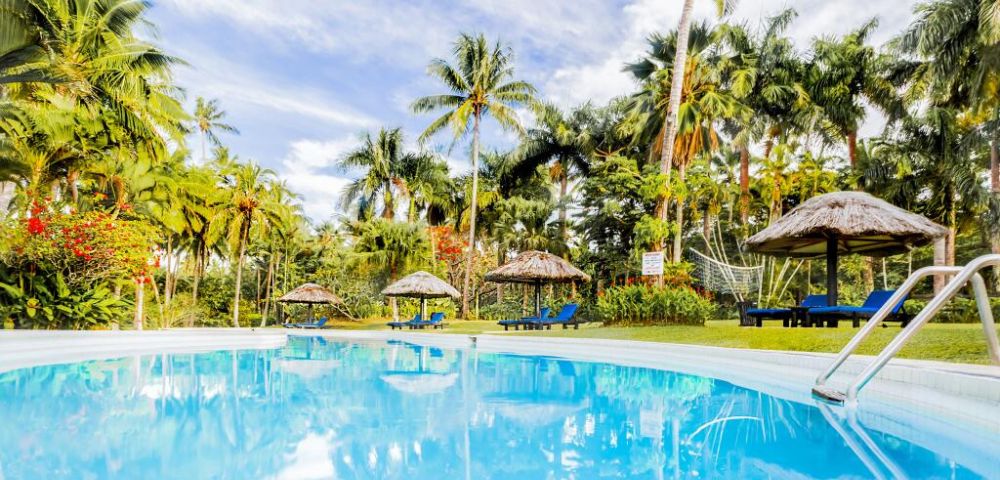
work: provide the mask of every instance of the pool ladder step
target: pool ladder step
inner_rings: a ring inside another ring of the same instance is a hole
[[[833,403],[844,404],[855,404],[858,393],[919,330],[925,325],[956,295],[968,285],[973,290],[991,361],[1000,366],[1000,346],[985,281],[979,272],[986,268],[1000,266],[1000,253],[979,256],[964,267],[940,266],[925,267],[914,271],[876,313],[839,353],[833,362],[818,376],[811,393],[818,399]],[[838,370],[858,347],[888,316],[896,305],[903,301],[922,279],[935,275],[952,275],[951,279],[879,354],[875,359],[864,368],[847,386],[846,391],[840,391],[826,385],[826,381]]]
[[[822,400],[833,403],[844,404],[847,398],[846,393],[840,391],[825,385],[818,385],[813,387],[812,394]]]

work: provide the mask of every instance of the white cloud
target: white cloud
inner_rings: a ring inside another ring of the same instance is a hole
[[[356,135],[330,140],[318,140],[302,139],[291,142],[289,151],[281,161],[279,176],[287,182],[290,189],[303,197],[303,208],[306,215],[317,222],[330,220],[334,214],[339,212],[341,194],[345,186],[352,180],[348,177],[334,174],[337,161],[348,151],[356,146],[358,142]]]
[[[181,83],[195,88],[198,96],[220,99],[223,105],[251,105],[278,112],[293,114],[318,120],[328,124],[355,128],[372,126],[376,121],[368,115],[359,112],[330,96],[329,92],[311,88],[306,88],[299,84],[287,84],[280,79],[208,53],[181,50],[177,53],[191,66],[178,69],[178,76]]]

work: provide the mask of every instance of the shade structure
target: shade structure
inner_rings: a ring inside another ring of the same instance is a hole
[[[749,250],[773,255],[805,258],[825,255],[827,259],[828,305],[837,304],[837,268],[839,256],[847,254],[866,254],[872,256],[883,256],[906,252],[914,247],[927,244],[947,234],[947,229],[922,216],[898,207],[864,192],[835,192],[811,198],[747,240]]]
[[[546,252],[536,251],[525,251],[520,253],[511,261],[486,274],[485,280],[497,283],[526,283],[535,285],[535,314],[540,316],[540,293],[542,284],[557,283],[590,282],[590,276],[560,257]]]
[[[313,306],[316,304],[338,304],[343,302],[333,292],[315,283],[306,283],[296,288],[277,299],[277,302],[284,303],[300,303],[309,305],[309,316],[311,321],[313,315]]]
[[[455,288],[443,280],[425,271],[419,271],[406,276],[383,289],[382,294],[387,296],[419,298],[421,302],[421,319],[426,321],[426,299],[431,298],[444,298],[449,297],[455,299],[461,298],[461,293]]]

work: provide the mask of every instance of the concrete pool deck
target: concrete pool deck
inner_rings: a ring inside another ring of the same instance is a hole
[[[32,366],[165,353],[192,353],[216,350],[253,349],[274,349],[285,345],[289,336],[322,336],[326,338],[359,342],[405,341],[416,344],[452,349],[470,349],[476,354],[506,354],[555,356],[571,360],[666,370],[713,378],[798,403],[817,404],[810,391],[817,374],[832,361],[833,354],[754,350],[623,340],[509,336],[494,333],[478,335],[380,331],[245,329],[178,329],[167,331],[106,331],[92,332],[0,331],[0,372]],[[833,406],[829,410],[846,424],[859,419],[865,426],[889,433],[956,458],[964,458],[978,465],[977,471],[1000,471],[1000,459],[990,453],[962,451],[959,442],[990,446],[1000,434],[1000,367],[901,359],[893,359],[860,394],[858,410]],[[829,383],[840,388],[873,358],[867,356],[854,356]]]

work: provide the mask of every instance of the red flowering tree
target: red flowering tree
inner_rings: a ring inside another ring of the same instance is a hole
[[[466,249],[467,242],[462,240],[452,227],[444,226],[433,226],[428,228],[431,237],[435,260],[439,262],[444,262],[447,266],[449,274],[449,280],[454,283],[461,273],[461,261],[463,260]]]
[[[140,282],[149,282],[151,268],[155,265],[154,251],[156,238],[154,229],[144,222],[113,217],[105,212],[67,213],[52,211],[36,205],[30,218],[19,220],[24,227],[7,230],[7,243],[10,247],[3,260],[6,265],[33,271],[54,269],[64,274],[68,285],[75,286],[93,282],[117,279],[135,279]]]
[[[24,292],[25,298],[39,302],[40,292],[31,292],[36,283],[54,281],[72,291],[84,291],[108,287],[112,281],[128,279],[135,281],[137,288],[137,320],[141,320],[142,287],[151,281],[151,271],[157,264],[154,254],[156,235],[154,228],[143,221],[116,217],[101,211],[81,213],[58,211],[36,203],[31,209],[29,217],[15,220],[15,224],[4,229],[0,243],[0,260],[8,273],[20,279],[15,284]],[[46,291],[59,290],[42,286]],[[34,278],[29,282],[24,281],[26,277]]]

